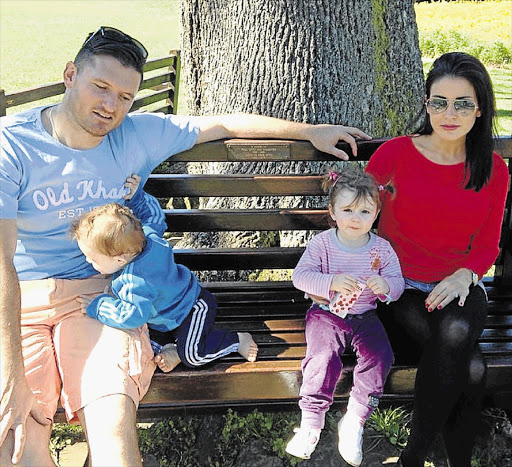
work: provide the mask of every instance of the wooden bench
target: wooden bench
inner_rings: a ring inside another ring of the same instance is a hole
[[[251,331],[260,348],[258,361],[250,364],[236,354],[194,371],[181,366],[169,373],[156,372],[148,393],[141,403],[139,414],[141,420],[164,415],[173,411],[222,407],[284,406],[297,403],[301,379],[300,364],[305,354],[304,317],[310,302],[288,281],[275,280],[258,282],[225,280],[203,284],[218,298],[218,320],[237,331]],[[484,279],[490,301],[489,314],[484,332],[479,342],[489,365],[487,391],[492,404],[512,408],[512,240],[511,195],[509,191],[501,241],[501,253],[495,264],[495,276]],[[198,197],[293,196],[321,196],[320,176],[312,170],[305,175],[235,175],[153,174],[146,184],[146,191],[159,198],[183,197],[193,199]],[[322,230],[327,228],[326,210],[300,209],[212,210],[194,208],[165,210],[170,232],[283,231]],[[264,141],[228,140],[202,144],[169,160],[168,164],[212,161],[217,162],[257,161],[283,164],[292,161],[336,161],[333,157],[318,152],[309,143],[294,141]],[[200,247],[196,249],[176,250],[176,260],[195,271],[273,269],[292,270],[297,263],[304,248],[261,247],[252,249],[210,248]],[[388,401],[411,399],[416,371],[415,367],[402,364],[398,354],[386,385],[384,399]],[[336,390],[336,401],[346,400],[350,388],[354,356],[350,353],[344,356],[345,363],[344,372]],[[359,143],[359,160],[367,161],[383,140]],[[500,138],[498,150],[509,163],[512,156],[512,138]]]

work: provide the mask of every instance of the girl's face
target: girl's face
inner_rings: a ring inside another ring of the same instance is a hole
[[[376,203],[370,198],[361,199],[354,203],[356,195],[354,191],[347,189],[341,189],[336,196],[334,201],[334,205],[329,205],[329,212],[332,219],[336,222],[338,238],[344,244],[355,247],[365,245],[368,240],[367,234],[370,230],[377,216],[378,212]]]
[[[472,128],[476,120],[482,114],[478,108],[478,100],[474,89],[471,83],[464,78],[459,78],[446,76],[433,82],[430,91],[429,101],[434,105],[430,105],[427,101],[427,112],[429,113],[431,125],[433,129],[433,133],[444,140],[453,141],[464,139]]]

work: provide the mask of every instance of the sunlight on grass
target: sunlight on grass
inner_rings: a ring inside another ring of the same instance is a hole
[[[78,0],[0,0],[0,87],[10,91],[19,90],[32,87],[36,85],[61,81],[64,67],[67,61],[72,60],[89,32],[94,31],[102,24],[118,28],[139,39],[149,51],[149,60],[167,55],[170,50],[179,48],[180,27],[179,18],[179,2],[175,0],[160,1],[156,0],[110,0],[106,1],[92,0],[85,2]]]

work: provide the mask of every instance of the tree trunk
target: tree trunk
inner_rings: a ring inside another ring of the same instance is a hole
[[[182,79],[187,91],[185,100],[190,114],[199,115],[239,112],[255,113],[310,123],[335,123],[358,127],[375,137],[392,136],[403,133],[414,114],[420,109],[424,93],[422,67],[412,0],[182,0]],[[283,170],[289,173],[311,172],[311,167],[300,163],[273,165],[254,163],[216,164],[214,171],[232,173],[275,173]],[[311,201],[269,198],[264,200],[242,199],[238,202],[246,208],[261,206],[311,206]],[[284,246],[304,240],[290,239],[282,235],[271,240]],[[227,207],[222,200],[201,200],[212,208]],[[197,164],[188,168],[190,172],[212,171],[211,163],[207,168]],[[242,245],[247,246],[256,240],[254,234],[242,236]],[[215,235],[214,240],[223,243],[223,235]],[[233,244],[232,236],[228,234],[228,243]]]

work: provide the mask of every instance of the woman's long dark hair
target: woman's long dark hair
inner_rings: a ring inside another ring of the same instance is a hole
[[[465,179],[467,182],[465,188],[479,191],[490,179],[492,168],[492,155],[494,147],[494,141],[493,137],[496,133],[494,125],[494,118],[496,114],[494,95],[490,78],[486,69],[480,61],[471,55],[459,52],[451,52],[443,55],[434,61],[426,80],[426,95],[429,99],[432,83],[446,76],[457,78],[463,78],[470,82],[475,91],[481,116],[477,118],[471,130],[466,136],[466,156],[465,167],[466,175]],[[433,131],[428,113],[426,114],[422,125],[416,133],[423,135],[430,135]]]

